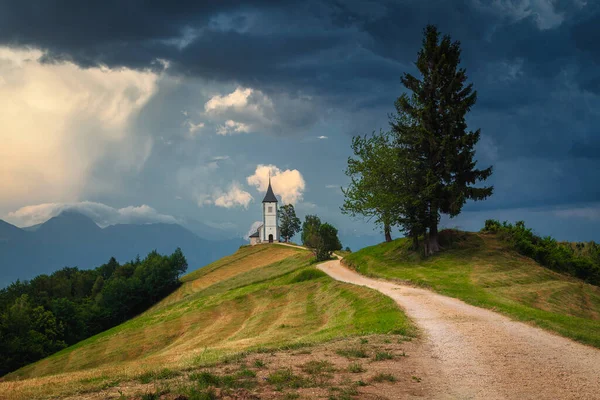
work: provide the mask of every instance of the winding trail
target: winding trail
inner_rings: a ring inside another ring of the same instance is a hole
[[[317,265],[320,269],[336,280],[372,288],[394,299],[423,332],[423,364],[427,374],[426,378],[431,389],[432,398],[441,399],[600,399],[600,350],[580,344],[571,340],[508,318],[492,311],[469,305],[459,300],[437,294],[432,291],[365,277],[341,265],[340,260],[333,260]]]

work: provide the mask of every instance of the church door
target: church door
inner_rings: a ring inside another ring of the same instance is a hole
[[[269,243],[273,243],[273,235],[271,234],[269,234],[268,240],[269,238]]]

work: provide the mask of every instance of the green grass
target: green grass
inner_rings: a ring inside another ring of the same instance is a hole
[[[369,356],[366,350],[362,348],[348,347],[349,348],[339,349],[335,352],[341,356],[348,358],[368,358]]]
[[[365,248],[347,256],[343,261],[350,267],[367,276],[410,282],[462,300],[473,305],[493,309],[521,321],[526,321],[584,343],[600,348],[600,288],[587,284],[574,278],[556,273],[509,249],[492,235],[458,232],[453,232],[451,245],[436,255],[426,258],[410,250],[410,242],[404,239]]]
[[[295,389],[309,386],[310,385],[307,379],[301,376],[294,373],[291,368],[284,368],[276,371],[270,374],[266,379],[267,382],[275,386],[276,390],[280,391],[284,388],[293,388]]]
[[[390,360],[394,358],[394,355],[388,352],[382,351],[380,351],[376,353],[374,359],[376,360],[374,361],[379,361]]]
[[[364,367],[360,363],[356,362],[352,363],[348,366],[348,371],[352,373],[361,373],[366,371]]]
[[[278,350],[297,349],[341,337],[391,333],[414,336],[414,328],[393,300],[373,290],[335,281],[314,268],[310,252],[275,245],[242,248],[235,254],[200,271],[196,271],[186,276],[184,285],[161,303],[135,318],[100,334],[87,339],[34,364],[29,365],[5,377],[6,382],[0,382],[0,393],[7,387],[19,391],[20,398],[34,398],[49,395],[57,397],[69,394],[96,390],[107,382],[133,380],[140,382],[154,382],[172,378],[186,369],[242,360],[250,352],[269,353]],[[220,387],[229,387],[243,381],[240,377],[231,376],[219,382]],[[205,387],[193,396],[206,396]],[[46,389],[52,381],[51,392]]]
[[[371,378],[371,381],[379,383],[384,382],[394,382],[397,380],[393,375],[386,373],[379,373],[377,374]]]

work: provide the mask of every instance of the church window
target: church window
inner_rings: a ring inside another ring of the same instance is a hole
[[[268,208],[268,212],[271,213],[272,213],[272,209],[273,211],[272,206],[269,206]]]

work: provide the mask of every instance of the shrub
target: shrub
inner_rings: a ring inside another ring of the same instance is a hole
[[[534,234],[531,228],[527,228],[522,220],[513,224],[506,222],[501,223],[496,220],[486,220],[482,232],[495,233],[502,240],[508,243],[515,250],[522,255],[532,258],[540,264],[555,271],[571,275],[595,285],[600,285],[600,247],[594,242],[583,244],[560,243],[550,236],[542,237]]]

